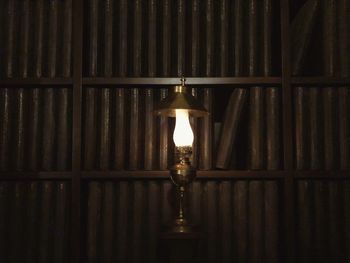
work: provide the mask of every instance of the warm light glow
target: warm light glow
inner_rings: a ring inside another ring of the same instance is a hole
[[[194,138],[193,132],[191,127],[190,125],[188,111],[186,110],[176,110],[176,121],[175,128],[173,136],[173,139],[176,146],[192,146]]]

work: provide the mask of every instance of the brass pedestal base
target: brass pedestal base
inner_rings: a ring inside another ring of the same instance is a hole
[[[175,219],[172,226],[171,227],[170,232],[175,233],[192,233],[194,232],[192,227],[188,224],[187,220],[183,218],[179,218]]]

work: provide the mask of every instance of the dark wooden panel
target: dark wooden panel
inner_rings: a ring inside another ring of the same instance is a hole
[[[349,189],[349,182],[346,180],[340,181],[312,180],[299,180],[296,184],[296,208],[295,212],[298,214],[298,220],[296,223],[296,230],[297,254],[298,262],[308,262],[312,261],[325,262],[346,262],[349,257],[349,252],[348,250],[349,242],[347,229],[349,229],[349,222],[346,218],[349,208],[347,200]]]
[[[2,246],[2,253],[1,258],[3,262],[70,262],[69,240],[70,226],[70,196],[71,194],[70,183],[59,181],[54,182],[50,181],[12,182],[0,182],[0,185],[0,243]]]
[[[348,137],[350,121],[345,112],[347,108],[346,102],[350,99],[347,87],[340,87],[336,89],[326,87],[322,88],[314,87],[296,87],[294,91],[294,133],[296,145],[296,150],[295,154],[296,162],[296,168],[300,170],[310,169],[314,170],[325,169],[329,170],[340,169],[346,170],[349,157],[349,144]]]
[[[0,67],[6,70],[1,70],[0,78],[16,78],[67,77],[71,76],[71,67],[72,25],[72,4],[71,0],[59,1],[42,1],[44,0],[30,1],[2,0],[1,16],[9,23],[1,23],[2,39],[0,42],[1,54],[3,58],[0,63]]]
[[[128,76],[132,77],[147,76],[205,76],[209,77],[218,76],[241,76],[248,75],[248,65],[241,63],[241,71],[236,69],[230,58],[234,58],[238,54],[242,55],[241,61],[248,58],[246,45],[247,41],[246,36],[243,32],[248,25],[246,18],[249,12],[249,6],[233,0],[219,1],[208,0],[204,1],[185,1],[181,0],[173,1],[111,1],[107,12],[105,3],[89,0],[87,4],[85,23],[86,35],[84,43],[86,52],[85,69],[85,76],[93,77],[98,76],[105,76],[104,65],[109,58],[105,56],[106,46],[108,51],[115,55],[112,63],[114,70],[114,76]],[[275,33],[269,37],[274,47],[279,45],[279,1],[273,0],[271,12],[268,17],[273,21],[271,31]],[[279,52],[273,52],[271,74],[279,74],[279,69]],[[260,52],[256,58],[259,64],[256,76],[262,75],[263,69],[261,68],[263,56]],[[257,1],[257,19],[262,20],[263,3]],[[241,45],[232,45],[234,34],[243,38]],[[241,34],[236,32],[236,23],[240,24]],[[109,24],[118,26],[118,30],[111,30]],[[255,32],[257,39],[256,43],[261,42],[259,35]],[[236,3],[239,7],[239,12],[234,11]],[[155,51],[154,47],[159,47],[159,56]],[[111,22],[106,24],[106,19]],[[105,37],[108,31],[108,38]]]
[[[17,88],[10,89],[6,88],[0,90],[1,110],[0,118],[1,122],[0,128],[1,132],[0,146],[1,150],[1,171],[64,171],[69,170],[71,166],[72,132],[72,89],[65,87],[58,89],[50,88],[42,89],[33,87],[29,89]]]
[[[281,221],[280,201],[278,197],[282,194],[278,181],[220,180],[206,180],[199,182],[195,182],[187,197],[187,212],[190,220],[198,226],[203,235],[201,242],[199,254],[202,262],[231,262],[240,258],[239,262],[254,262],[251,251],[256,250],[261,252],[261,262],[272,259],[279,261],[280,257],[279,247],[283,244],[283,235],[280,231]],[[84,231],[87,238],[84,244],[84,261],[91,262],[101,261],[107,259],[138,262],[155,262],[158,254],[156,250],[159,244],[159,234],[167,228],[164,224],[168,224],[173,210],[174,193],[168,180],[122,181],[95,181],[87,182],[84,199],[88,200],[85,210],[86,227]],[[260,206],[253,201],[259,198],[256,194],[255,189],[256,184],[260,184],[261,196],[259,202]],[[263,222],[267,224],[273,236],[265,236],[262,226]],[[256,213],[254,219],[248,221],[248,211]],[[112,250],[106,249],[111,246],[117,248]],[[243,261],[242,257],[249,258],[249,261]],[[264,238],[270,243],[265,246]],[[245,239],[247,245],[241,246]],[[107,201],[112,199],[116,201],[111,203]],[[115,220],[109,220],[111,215]],[[258,232],[252,231],[259,228]],[[105,242],[111,242],[108,246]]]

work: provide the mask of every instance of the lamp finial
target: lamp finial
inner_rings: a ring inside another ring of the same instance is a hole
[[[183,86],[184,88],[185,84],[186,79],[183,77],[181,77],[181,86]]]

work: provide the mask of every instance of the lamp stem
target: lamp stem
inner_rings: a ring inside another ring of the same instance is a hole
[[[177,218],[181,219],[184,219],[184,195],[185,191],[184,186],[180,186],[179,189],[180,198],[179,207],[179,217]]]

